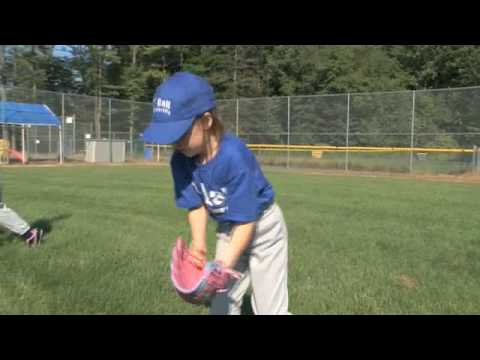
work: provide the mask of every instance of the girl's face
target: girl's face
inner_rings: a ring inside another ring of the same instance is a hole
[[[186,156],[191,158],[204,153],[208,134],[208,130],[211,126],[211,119],[207,114],[199,119],[195,120],[192,126],[188,132],[177,142],[173,146],[176,151],[180,151]]]

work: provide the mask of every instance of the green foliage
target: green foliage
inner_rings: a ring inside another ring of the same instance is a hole
[[[62,91],[66,89],[93,95],[100,85],[104,95],[130,99],[148,99],[164,78],[178,70],[192,71],[208,78],[214,86],[220,98],[250,97],[380,91],[425,88],[454,87],[478,85],[480,81],[480,47],[471,45],[259,45],[72,45],[72,61],[54,59],[51,45],[23,45],[11,46],[1,45],[0,62],[3,81],[30,87],[34,81],[50,90]],[[72,83],[72,77],[78,77],[78,87]]]
[[[470,86],[478,85],[480,82],[480,47],[477,45],[397,45],[393,46],[385,46],[386,52],[389,56],[398,60],[403,70],[410,74],[415,81],[412,85],[417,88],[440,88]]]
[[[63,92],[70,92],[75,89],[75,77],[73,72],[69,61],[65,59],[51,56],[46,59],[44,64],[45,66],[45,89],[50,91]]]
[[[109,67],[113,66],[120,61],[120,59],[116,52],[117,49],[109,45],[78,45],[72,47],[74,57],[72,61],[73,64],[80,74],[83,93],[88,95],[103,96],[118,96],[118,92],[110,85],[114,85],[108,78],[108,73]]]

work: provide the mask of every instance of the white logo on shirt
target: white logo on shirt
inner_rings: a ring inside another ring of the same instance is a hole
[[[197,192],[203,196],[204,203],[206,204],[210,212],[214,214],[218,214],[225,213],[229,208],[224,204],[226,203],[227,189],[223,187],[219,191],[207,190],[204,183],[200,183],[201,191],[200,191],[193,181],[192,186]]]

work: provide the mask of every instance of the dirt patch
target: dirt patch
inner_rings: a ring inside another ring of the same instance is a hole
[[[59,167],[104,167],[139,166],[166,167],[170,165],[165,162],[138,162],[116,163],[88,163],[84,162],[80,163],[67,163],[61,164],[53,162],[54,163],[47,163],[30,163],[26,165],[20,164],[6,164],[0,165],[0,168],[6,168],[4,169],[13,168],[25,168],[34,167],[38,168]]]
[[[395,279],[398,284],[409,289],[417,289],[419,285],[417,280],[407,275],[403,274],[400,275],[395,278],[397,279]]]

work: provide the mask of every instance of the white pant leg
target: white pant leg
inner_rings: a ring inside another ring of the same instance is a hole
[[[236,270],[243,273],[242,278],[234,283],[230,291],[215,296],[210,309],[210,314],[240,314],[244,295],[251,286],[253,288],[251,302],[254,313],[258,315],[275,314],[289,314],[288,309],[288,233],[281,209],[275,204],[268,209],[257,223],[255,233],[250,245],[237,263]],[[230,242],[231,233],[218,231],[217,236],[217,256],[223,252]]]
[[[249,264],[250,274],[253,290],[251,303],[254,313],[258,315],[288,315],[288,289],[287,285],[288,275],[288,233],[282,212],[279,206],[274,204],[264,215],[257,224],[255,237],[252,246]]]
[[[238,271],[242,273],[242,277],[238,280],[234,282],[228,291],[223,293],[217,294],[212,301],[209,314],[212,315],[240,315],[244,296],[250,285],[250,276],[248,268],[248,255],[244,254],[240,258],[235,268]],[[216,258],[225,251],[231,240],[231,233],[221,232],[217,232]]]
[[[19,216],[16,212],[9,208],[3,203],[0,203],[0,225],[15,233],[19,235],[23,235],[28,231],[30,227],[28,223]]]

